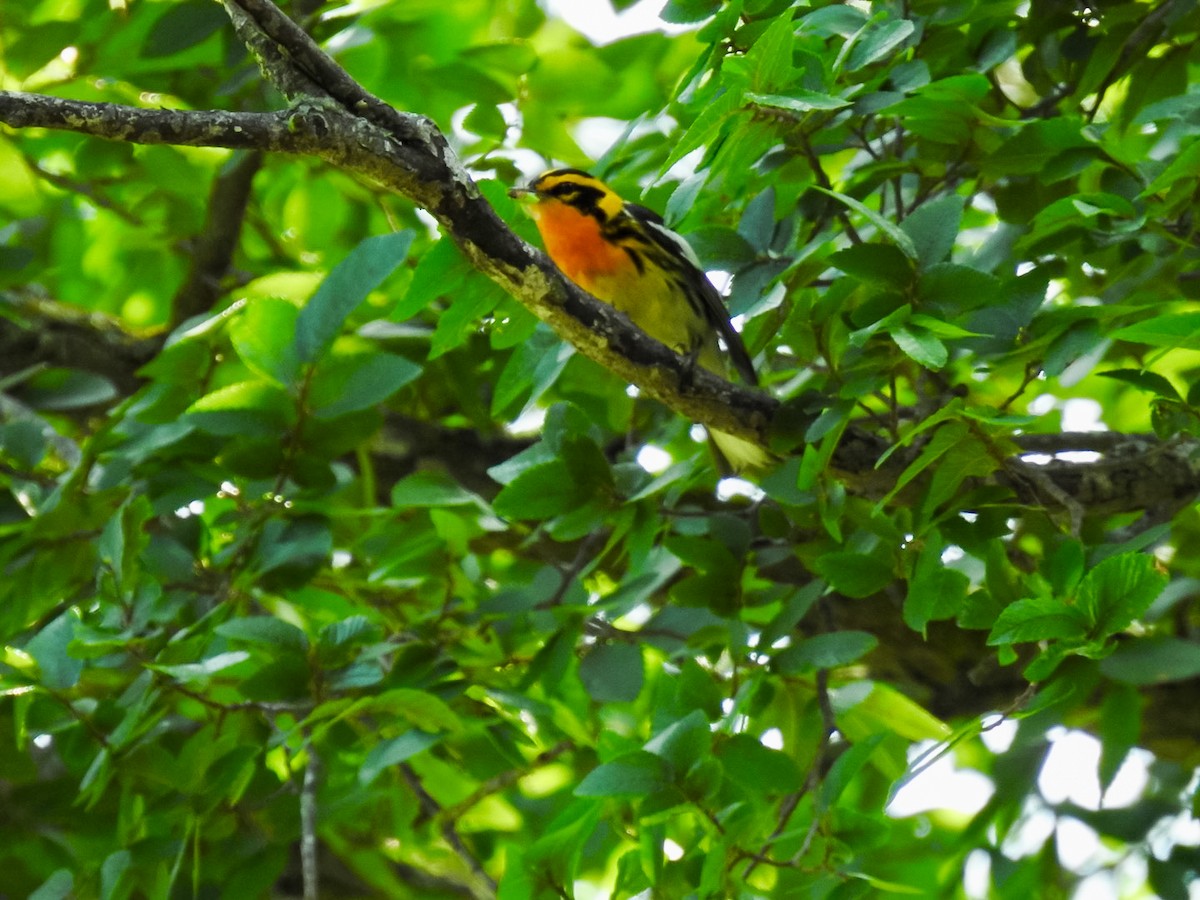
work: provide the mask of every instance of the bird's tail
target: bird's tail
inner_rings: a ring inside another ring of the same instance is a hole
[[[719,468],[724,475],[737,474],[747,470],[763,468],[769,465],[771,458],[770,452],[756,443],[728,433],[710,430],[711,446]]]

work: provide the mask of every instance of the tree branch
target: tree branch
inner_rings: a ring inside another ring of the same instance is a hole
[[[392,135],[324,98],[299,103],[289,111],[270,113],[203,112],[144,109],[0,91],[0,122],[15,127],[48,127],[133,143],[226,147],[312,155],[352,173],[372,179],[428,209],[478,269],[489,276],[583,353],[681,414],[719,430],[763,442],[779,402],[762,392],[734,384],[690,365],[686,359],[632,325],[625,315],[597,300],[566,279],[548,259],[516,236],[486,201],[444,143],[429,136],[438,133],[422,117],[396,113],[407,121],[400,135]]]
[[[172,323],[176,325],[189,318],[210,310],[223,291],[222,281],[229,269],[242,231],[242,225],[254,177],[263,163],[263,153],[256,151],[236,159],[215,178],[210,192],[205,225],[190,249],[189,273],[172,300]]]

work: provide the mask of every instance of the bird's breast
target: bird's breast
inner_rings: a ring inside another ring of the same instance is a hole
[[[625,268],[633,269],[633,263],[624,250],[604,238],[599,223],[594,217],[585,215],[565,204],[551,202],[537,205],[532,212],[548,254],[563,272],[573,281],[598,298],[613,304],[617,298],[602,293]]]

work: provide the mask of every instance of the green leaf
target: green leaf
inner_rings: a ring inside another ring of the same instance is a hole
[[[948,258],[958,236],[965,207],[965,199],[955,194],[948,194],[921,204],[899,226],[912,240],[917,249],[919,264],[925,269]]]
[[[847,686],[846,691],[856,695],[847,706],[838,694],[834,705],[839,729],[850,741],[857,741],[878,733],[892,733],[908,741],[945,741],[951,734],[950,727],[900,691],[882,682],[858,682]],[[860,693],[866,687],[866,694]]]
[[[289,301],[271,298],[262,298],[248,301],[241,314],[230,326],[230,338],[239,357],[256,373],[284,386],[292,384],[295,380],[300,364],[294,345],[299,308]]]
[[[42,411],[63,411],[84,409],[108,403],[118,396],[117,390],[108,378],[86,371],[51,366],[42,368],[25,381],[22,391],[22,403],[32,409]]]
[[[834,589],[852,598],[863,598],[873,595],[895,580],[896,576],[892,563],[876,555],[851,552],[830,552],[818,558],[815,565],[817,572],[830,582]]]
[[[132,855],[128,850],[122,849],[109,854],[105,859],[100,868],[101,880],[101,900],[111,900],[128,896],[132,887],[131,880],[125,877],[129,874],[132,861]]]
[[[949,421],[937,428],[932,437],[918,456],[900,475],[891,491],[876,505],[880,510],[888,503],[916,477],[959,445],[970,436],[970,430],[966,423],[959,421]],[[893,446],[893,450],[906,443],[928,427],[936,427],[940,421],[962,414],[961,409],[949,405],[905,436],[905,441]],[[881,459],[877,465],[885,461]]]
[[[1160,192],[1181,180],[1194,181],[1200,173],[1200,140],[1193,140],[1188,147],[1178,154],[1172,161],[1150,184],[1143,192],[1141,196],[1146,197]]]
[[[1168,379],[1159,373],[1142,369],[1115,369],[1097,373],[1102,377],[1111,378],[1134,386],[1159,396],[1177,400],[1182,399],[1178,392]]]
[[[149,501],[144,495],[136,495],[125,502],[105,525],[97,546],[99,560],[111,574],[113,588],[122,596],[128,596],[137,585],[140,568],[139,559],[149,540],[145,525],[154,513]]]
[[[309,644],[308,639],[304,632],[294,625],[272,616],[251,616],[231,619],[215,627],[215,633],[235,641],[272,646],[303,652],[307,650]]]
[[[1077,120],[1056,117],[1028,122],[1012,137],[988,157],[985,163],[986,169],[994,175],[1028,174],[1035,175],[1041,172],[1053,158],[1068,150],[1092,147],[1092,142],[1083,134],[1083,124]]]
[[[817,796],[818,809],[825,810],[830,809],[853,780],[885,738],[886,733],[877,733],[855,743],[839,756],[825,777]]]
[[[297,573],[305,580],[318,568],[327,562],[332,552],[332,536],[328,522],[318,516],[304,516],[289,520],[272,519],[265,528],[252,564],[258,574],[271,573],[279,571]]]
[[[866,243],[854,245],[828,255],[829,262],[842,271],[863,281],[878,283],[901,289],[910,285],[915,275],[915,268],[911,259],[895,246],[888,244]]]
[[[744,95],[745,101],[758,106],[798,113],[809,112],[815,110],[835,110],[851,105],[850,101],[828,94],[797,88],[790,88],[787,94],[766,94],[747,91]]]
[[[387,713],[393,716],[401,716],[420,729],[431,732],[440,731],[456,733],[462,730],[462,721],[446,702],[430,692],[406,688],[395,688],[383,692],[366,700],[360,707],[379,713]]]
[[[16,420],[0,425],[0,451],[16,462],[19,467],[26,469],[34,469],[45,456],[49,445],[46,439],[46,429],[39,421],[30,418]]]
[[[847,71],[853,72],[872,64],[893,52],[915,32],[916,28],[912,21],[905,19],[892,19],[868,25],[862,35],[853,45],[847,61]]]
[[[988,645],[996,645],[1055,639],[1080,640],[1086,635],[1088,624],[1078,607],[1068,605],[1058,598],[1036,597],[1021,600],[1009,605],[1000,614],[988,637]]]
[[[507,297],[497,284],[471,269],[460,289],[453,295],[451,303],[438,317],[429,352],[429,359],[433,360],[461,346],[473,335],[481,330],[483,317],[490,312]]]
[[[644,681],[643,661],[640,647],[625,642],[596,645],[580,662],[580,677],[589,695],[597,702],[630,702],[636,699],[641,691]]]
[[[75,634],[78,618],[75,612],[68,610],[44,627],[30,640],[25,649],[37,662],[43,684],[52,690],[61,691],[70,689],[78,683],[83,669],[83,661],[71,656],[68,651]]]
[[[373,236],[363,241],[326,276],[315,294],[298,314],[295,337],[295,353],[302,362],[313,362],[327,350],[351,313],[403,262],[414,236],[413,232],[406,230],[398,232]]]
[[[400,356],[381,352],[348,356],[332,355],[319,363],[312,382],[310,397],[313,412],[318,418],[329,419],[377,405],[417,378],[422,372],[422,367]]]
[[[1200,349],[1200,312],[1184,312],[1159,315],[1128,326],[1117,329],[1110,334],[1111,338],[1167,348]]]
[[[417,472],[402,479],[393,486],[391,497],[392,505],[398,508],[458,506],[481,503],[481,499],[442,472]]]
[[[1139,638],[1120,644],[1115,652],[1100,662],[1100,669],[1106,676],[1121,683],[1133,685],[1149,685],[1186,680],[1200,676],[1200,642],[1165,636]]]
[[[812,636],[804,639],[774,655],[773,660],[776,669],[786,674],[793,674],[821,669],[828,669],[851,664],[873,650],[878,644],[878,640],[871,634],[859,631],[847,630]]]
[[[200,398],[186,410],[187,418],[203,431],[219,435],[260,436],[275,436],[285,429],[294,418],[294,401],[281,387],[262,381],[244,381],[220,388]]]
[[[574,790],[574,795],[582,797],[644,797],[669,784],[665,759],[643,750],[637,750],[622,755],[607,763],[603,763],[587,774]]]
[[[1157,561],[1151,555],[1127,553],[1105,559],[1085,575],[1080,585],[1076,600],[1079,610],[1087,618],[1093,638],[1104,637],[1122,631],[1147,610],[1167,584],[1167,576],[1159,570]]]
[[[847,39],[854,36],[867,25],[869,20],[866,12],[857,7],[839,4],[800,11],[804,14],[800,21],[803,34],[811,33],[826,37],[839,36]]]
[[[492,400],[492,413],[497,416],[516,414],[515,404],[520,399],[525,406],[536,402],[557,380],[574,355],[574,348],[547,328],[537,328],[530,338],[515,349],[501,373],[496,385]]]
[[[764,31],[745,55],[745,62],[751,74],[751,86],[754,90],[767,91],[780,88],[791,81],[793,70],[793,53],[795,45],[794,27],[789,16],[778,16]]]
[[[936,465],[921,507],[922,517],[932,518],[942,505],[951,502],[966,479],[988,476],[1001,466],[995,451],[974,434],[967,434],[943,455]],[[949,583],[943,581],[943,587],[949,587]]]
[[[889,333],[896,345],[908,356],[916,362],[930,370],[940,370],[948,360],[948,350],[942,342],[925,329],[915,325],[902,325],[890,329]]]
[[[364,615],[356,614],[331,623],[322,628],[318,638],[318,648],[325,654],[353,645],[360,645],[378,640],[381,636],[379,627]]]
[[[58,869],[52,873],[42,885],[29,895],[28,900],[67,900],[75,896],[73,875],[66,869]]]
[[[507,135],[508,127],[503,114],[496,105],[488,103],[476,103],[463,119],[462,127],[466,130],[482,137],[489,137],[501,140]]]
[[[397,737],[375,745],[369,752],[359,768],[358,775],[359,784],[365,787],[371,783],[386,769],[406,761],[443,740],[443,735],[433,734],[414,728]]]
[[[798,790],[803,782],[803,775],[795,760],[785,753],[765,746],[749,734],[735,734],[718,744],[716,754],[726,773],[734,780],[761,795],[774,796]]]
[[[200,662],[174,665],[147,665],[152,669],[185,683],[205,681],[212,675],[237,665],[249,659],[251,655],[244,651],[232,651],[217,654]]]
[[[437,299],[454,295],[466,279],[471,266],[453,241],[448,238],[442,238],[420,257],[405,295],[397,304],[391,314],[394,321],[405,321],[428,307]]]
[[[731,89],[726,89],[703,108],[686,132],[675,144],[660,169],[660,174],[664,173],[687,154],[700,147],[715,141],[727,119],[738,111],[742,104],[742,94]]]
[[[553,459],[526,469],[503,488],[493,501],[493,507],[498,515],[511,519],[544,519],[575,509],[587,498],[572,478],[572,473],[566,462],[560,459]]]
[[[711,751],[712,735],[706,715],[698,710],[693,710],[688,715],[670,724],[647,742],[643,749],[665,759],[672,767],[676,773],[684,773]]]
[[[903,616],[906,625],[924,636],[928,622],[955,618],[963,607],[971,581],[964,573],[944,567],[942,563],[942,545],[936,532],[926,536],[927,543],[920,555],[904,601]],[[944,470],[940,465],[938,471],[939,476]]]
[[[910,237],[894,223],[888,220],[856,199],[847,195],[815,185],[811,188],[837,200],[863,216],[883,234],[889,238],[894,245],[902,251],[907,258],[915,262],[920,260],[916,246]]]
[[[720,0],[669,0],[659,14],[662,21],[674,24],[690,24],[703,21],[713,15],[720,6]],[[622,5],[629,5],[633,0],[622,0]]]
[[[1102,791],[1108,791],[1130,750],[1137,745],[1141,735],[1142,698],[1138,691],[1131,686],[1117,684],[1110,686],[1101,705],[1099,724],[1101,743],[1101,755],[1099,769],[1100,782]],[[1196,647],[1197,655],[1200,655],[1200,647]]]
[[[222,11],[206,0],[184,0],[167,8],[154,24],[141,47],[141,56],[147,60],[171,56],[182,52],[198,44],[227,25],[227,20]]]
[[[989,307],[999,301],[1003,283],[993,275],[971,267],[948,263],[936,263],[927,267],[921,274],[917,284],[917,302],[920,308],[937,310],[948,316],[954,316],[966,311]],[[947,332],[948,323],[941,322],[939,328],[929,324],[930,332],[940,337],[964,337],[973,335],[961,329],[955,335]],[[911,321],[924,324],[926,319],[914,316]]]

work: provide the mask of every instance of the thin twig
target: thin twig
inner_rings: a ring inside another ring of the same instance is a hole
[[[423,815],[440,826],[440,832],[443,838],[451,848],[476,876],[484,884],[494,893],[498,885],[488,874],[474,854],[467,847],[455,829],[455,822],[444,818],[442,806],[427,790],[416,773],[408,763],[402,763],[399,767],[400,772],[417,797]]]
[[[301,868],[304,900],[318,900],[319,892],[319,881],[317,827],[316,823],[317,811],[316,793],[319,759],[311,740],[305,742],[306,758],[300,800],[301,837],[300,844]]]
[[[820,784],[828,764],[827,758],[832,737],[836,730],[836,718],[828,694],[828,669],[819,669],[816,674],[816,697],[822,720],[822,734],[804,782],[798,790],[786,796],[781,804],[776,826],[765,842],[760,852],[751,857],[743,874],[743,879],[748,879],[758,865],[787,866],[793,865],[806,854],[821,818],[815,815],[799,852],[793,855],[790,861],[775,860],[768,855],[770,849],[784,833],[792,816],[802,799]]]

